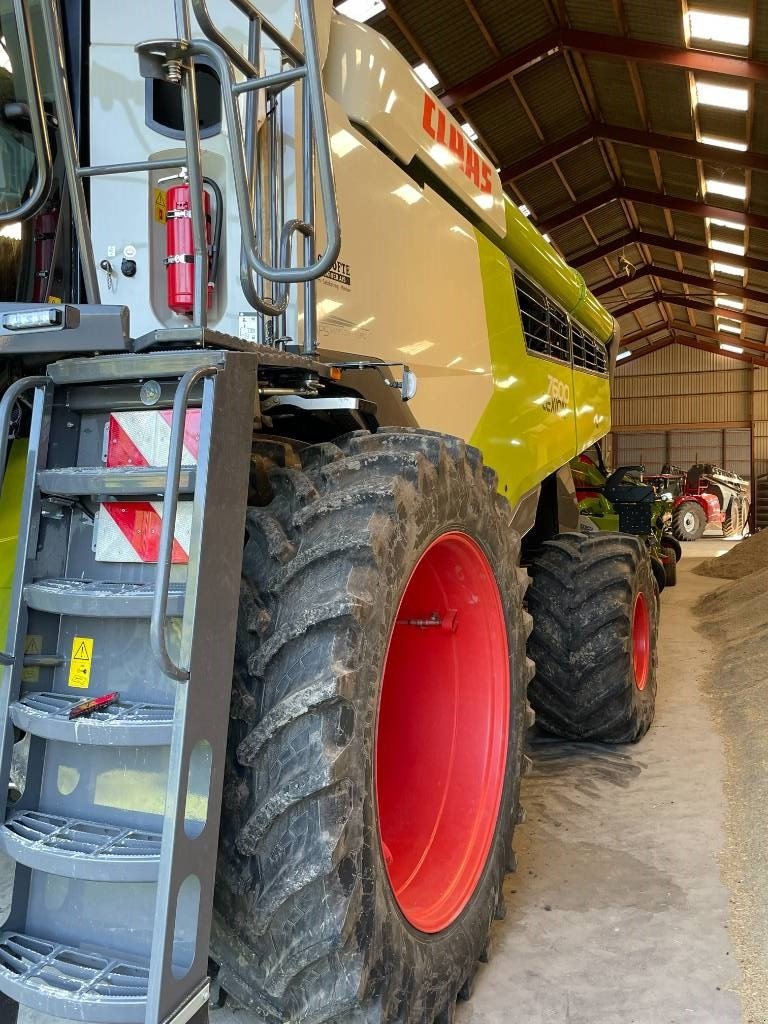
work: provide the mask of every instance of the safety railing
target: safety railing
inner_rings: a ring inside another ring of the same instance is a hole
[[[26,111],[29,117],[35,163],[34,179],[25,198],[16,208],[0,211],[0,224],[16,222],[35,216],[46,204],[52,181],[52,154],[40,82],[40,74],[27,4],[22,0],[13,0],[13,9],[18,37],[20,56],[27,100]]]
[[[168,653],[165,631],[176,518],[178,503],[186,417],[191,391],[199,381],[206,380],[203,398],[203,416],[211,415],[212,404],[210,390],[212,386],[211,380],[219,370],[213,366],[204,366],[188,371],[180,380],[174,397],[163,507],[163,512],[150,625],[150,643],[152,652],[158,665],[166,676],[180,682],[188,682],[190,670],[176,664]],[[194,500],[201,500],[198,490],[201,486],[199,477],[196,482]]]
[[[18,380],[9,386],[0,402],[0,493],[5,479],[12,412],[17,402],[22,395],[31,390],[46,387],[50,382],[49,378],[44,376],[31,376]],[[0,665],[14,665],[15,653],[0,652]]]
[[[204,0],[190,0],[204,38],[193,39],[189,0],[173,0],[177,37],[137,45],[141,76],[161,79],[180,88],[194,246],[194,293],[192,325],[204,329],[207,318],[208,270],[201,147],[194,59],[204,57],[218,75],[230,150],[235,197],[241,229],[241,283],[248,303],[267,318],[285,315],[291,285],[304,285],[303,351],[309,355],[316,349],[316,334],[314,282],[332,268],[340,250],[340,231],[313,0],[297,0],[303,52],[274,27],[250,0],[231,0],[233,6],[248,18],[248,57],[244,56],[214,24]],[[87,296],[93,304],[101,299],[82,179],[94,176],[178,168],[179,159],[143,160],[98,166],[80,166],[67,80],[58,0],[40,5],[46,44],[53,71],[53,97]],[[287,88],[301,85],[301,201],[296,217],[285,217],[283,166],[284,139],[276,124],[267,170],[260,166],[256,102],[261,90],[272,105]],[[262,75],[259,64],[265,38],[279,54],[280,71]],[[326,238],[322,254],[318,255],[315,221],[315,182],[321,199]],[[294,266],[292,238],[297,234],[303,239],[303,259]],[[264,210],[268,210],[270,255],[265,255],[266,237]],[[246,96],[245,127],[240,112],[239,97]],[[273,294],[265,294],[264,281],[274,285]]]

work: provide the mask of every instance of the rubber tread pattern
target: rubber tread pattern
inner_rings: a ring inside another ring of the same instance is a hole
[[[529,687],[529,701],[535,710],[537,725],[547,732],[567,739],[623,743],[635,742],[650,728],[655,708],[659,601],[647,548],[642,539],[622,534],[563,534],[546,543],[531,568],[533,579],[527,602],[535,623],[528,646],[537,671]],[[645,688],[641,691],[635,686],[631,653],[631,626],[635,600],[639,592],[645,595],[651,618],[651,662]]]
[[[522,611],[529,576],[519,569],[520,540],[511,528],[511,510],[477,450],[443,435],[400,427],[371,434],[359,430],[339,440],[282,453],[274,441],[253,456],[255,472],[269,474],[250,488],[265,504],[248,510],[211,954],[220,966],[216,983],[239,1003],[254,1008],[267,1023],[423,1024],[452,1019],[455,1001],[468,987],[487,946],[491,921],[505,909],[501,890],[519,810],[519,788],[527,723],[526,686],[533,669],[524,647],[531,620]],[[378,841],[372,779],[373,737],[381,671],[399,596],[420,554],[437,535],[460,528],[482,545],[496,574],[506,612],[512,680],[511,725],[507,779],[491,853],[475,893],[456,923],[434,937],[414,931],[402,917],[390,889]]]

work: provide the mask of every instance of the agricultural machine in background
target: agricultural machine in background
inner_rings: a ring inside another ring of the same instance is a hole
[[[504,915],[503,877],[513,867],[527,726],[576,740],[628,743],[642,738],[654,718],[660,581],[647,541],[636,533],[582,533],[570,461],[610,430],[610,373],[615,354],[615,321],[505,194],[498,172],[392,46],[370,27],[335,15],[330,0],[137,0],[127,3],[0,0],[2,223],[21,223],[0,305],[0,462],[5,535],[19,538],[1,548],[9,625],[0,650],[0,848],[15,864],[10,915],[0,934],[0,1022],[14,1021],[17,1005],[89,1024],[204,1024],[211,1004],[250,1007],[265,1024],[426,1024],[449,1021],[488,952],[491,921]],[[17,789],[6,790],[18,737],[29,752]]]
[[[687,472],[673,465],[665,465],[659,475],[644,477],[656,490],[659,495],[667,496],[673,503],[672,532],[678,541],[691,541],[699,539],[704,533],[708,526],[721,526],[724,537],[741,537],[748,530],[750,505],[749,492],[749,483],[738,475],[712,465],[695,464]]]
[[[676,567],[682,553],[680,545],[670,531],[672,520],[672,502],[660,496],[643,481],[644,466],[626,466],[609,473],[605,466],[599,444],[572,460],[571,465],[579,505],[581,529],[586,532],[601,531],[617,531],[642,537],[648,546],[659,591],[676,584]]]

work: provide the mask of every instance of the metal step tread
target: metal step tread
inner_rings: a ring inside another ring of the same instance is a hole
[[[70,720],[68,716],[71,707],[84,698],[64,693],[35,691],[24,696],[10,707],[11,720],[18,728],[45,739],[95,745],[117,745],[140,746],[169,745],[172,735],[174,712],[173,706],[141,702],[120,701],[83,717]]]
[[[38,484],[42,493],[60,496],[89,496],[100,495],[120,497],[129,496],[161,496],[165,493],[166,471],[165,467],[69,467],[45,470],[38,472]],[[183,467],[180,474],[179,494],[190,494],[195,491],[196,469],[192,467]]]
[[[150,584],[85,580],[79,579],[44,579],[27,585],[24,589],[24,598],[29,608],[54,614],[102,618],[148,618],[151,614],[154,596],[154,586]],[[168,616],[181,616],[183,612],[185,588],[183,584],[170,584],[167,611]]]
[[[105,951],[85,949],[14,932],[0,933],[0,990],[19,1003],[52,1015],[97,1024],[143,1024],[147,1002],[149,969],[145,963]]]
[[[0,846],[14,860],[31,868],[66,877],[98,881],[153,881],[157,879],[162,834],[115,825],[88,821],[35,810],[21,810],[11,814],[0,832]]]

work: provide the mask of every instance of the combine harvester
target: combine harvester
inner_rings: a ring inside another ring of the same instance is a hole
[[[609,372],[616,345],[614,320],[505,196],[497,173],[389,43],[368,27],[333,16],[330,1],[166,0],[100,3],[4,3],[4,223],[22,222],[16,293],[0,306],[5,395],[0,405],[4,511],[18,522],[0,712],[5,720],[0,769],[8,779],[15,740],[30,739],[26,775],[1,810],[0,847],[16,863],[12,907],[0,939],[0,1013],[7,1024],[20,1004],[68,1020],[118,1024],[201,1024],[226,998],[268,1022],[448,1022],[487,953],[491,921],[503,913],[502,881],[513,865],[525,733],[535,711],[542,729],[576,739],[635,742],[654,716],[658,596],[645,543],[633,535],[581,535],[569,461],[609,431]]]

